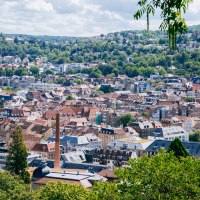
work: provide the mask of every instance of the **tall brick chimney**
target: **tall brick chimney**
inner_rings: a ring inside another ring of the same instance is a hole
[[[59,114],[57,114],[56,117],[56,133],[55,148],[55,154],[54,163],[54,167],[55,169],[59,169],[60,167],[60,125],[59,118]]]

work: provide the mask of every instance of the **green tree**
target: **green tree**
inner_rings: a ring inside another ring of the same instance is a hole
[[[175,156],[180,159],[181,157],[185,157],[189,156],[189,153],[188,152],[183,145],[179,138],[175,138],[175,140],[171,142],[170,146],[169,147],[168,152],[173,151]]]
[[[145,112],[144,111],[141,115],[144,117],[149,117],[149,114]]]
[[[57,62],[58,64],[62,64],[66,63],[66,58],[62,58],[64,57],[60,58],[59,58]]]
[[[100,90],[104,93],[108,93],[113,92],[113,89],[111,85],[107,84],[105,85],[101,85]]]
[[[44,72],[44,74],[49,75],[54,74],[54,71],[50,69],[46,69]]]
[[[189,102],[195,102],[195,98],[193,97],[186,97],[186,101]]]
[[[8,76],[9,77],[13,76],[14,72],[11,68],[7,68],[1,73],[4,75]]]
[[[33,66],[30,68],[30,72],[31,72],[33,76],[38,77],[39,75],[39,67],[35,66]]]
[[[56,78],[56,83],[59,84],[63,85],[65,83],[66,79],[62,77],[57,79]]]
[[[157,8],[161,13],[160,14],[162,21],[160,25],[160,29],[163,30],[167,30],[168,34],[169,42],[169,48],[174,51],[175,47],[177,38],[177,34],[182,34],[186,32],[187,31],[187,27],[183,14],[187,12],[188,4],[193,1],[191,0],[138,0],[138,4],[141,8],[135,12],[134,17],[137,20],[141,18],[143,14],[146,14],[147,20],[147,32],[149,36],[149,15],[152,14],[153,16]]]
[[[191,157],[181,158],[181,162],[172,152],[168,153],[163,150],[156,155],[149,158],[147,156],[137,159],[130,159],[130,166],[118,169],[115,172],[118,178],[118,191],[124,200],[132,199],[130,200],[147,199],[156,200],[160,199],[165,200],[191,199],[196,199],[196,200],[200,198],[200,183],[199,179],[200,175],[200,160]]]
[[[3,200],[33,200],[35,196],[32,191],[31,193],[30,190],[29,185],[24,184],[24,182],[23,181],[19,179],[19,177],[11,175],[8,171],[0,171],[0,199]]]
[[[189,137],[189,141],[194,142],[200,142],[200,130],[196,130],[195,132],[190,134]]]
[[[84,200],[88,199],[88,191],[84,188],[82,186],[76,185],[72,185],[63,183],[55,182],[48,182],[39,192],[38,199],[41,200]]]
[[[15,70],[14,74],[18,76],[23,76],[28,75],[28,72],[26,68],[22,67],[18,68],[17,70]]]
[[[66,100],[73,100],[73,99],[72,95],[68,95],[66,98]]]
[[[29,183],[30,177],[28,181],[27,175],[26,170],[28,166],[27,160],[28,154],[27,150],[23,142],[22,130],[20,126],[16,126],[15,130],[13,134],[13,139],[9,152],[7,159],[6,165],[6,169],[12,173],[10,174],[18,175],[24,180],[26,180],[26,183]]]
[[[129,114],[126,114],[122,115],[119,119],[120,124],[124,125],[122,126],[125,127],[132,122],[136,122],[138,120],[136,118],[132,117],[133,116]]]
[[[122,200],[122,198],[119,192],[118,193],[118,188],[116,183],[105,182],[103,183],[96,183],[93,188],[93,189],[89,194],[89,195],[88,199],[93,200]]]
[[[82,80],[80,79],[75,79],[74,82],[75,83],[79,85],[83,84],[82,83]]]

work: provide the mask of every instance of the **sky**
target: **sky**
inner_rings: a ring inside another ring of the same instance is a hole
[[[7,33],[13,33],[37,35],[71,36],[92,36],[125,30],[138,30],[147,28],[145,18],[138,21],[133,19],[133,13],[138,9],[137,4],[138,0],[0,0],[0,32]],[[193,0],[185,17],[188,25],[195,25],[200,24],[200,0]],[[150,26],[152,30],[158,29],[160,21],[158,13],[155,17],[151,18]]]

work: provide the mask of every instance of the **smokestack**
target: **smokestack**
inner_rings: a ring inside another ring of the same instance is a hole
[[[56,134],[55,149],[55,154],[54,163],[54,167],[55,169],[59,169],[60,167],[60,125],[59,118],[59,114],[57,114],[56,117]]]

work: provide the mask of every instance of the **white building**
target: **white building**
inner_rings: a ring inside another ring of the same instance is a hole
[[[123,138],[114,140],[106,145],[112,149],[120,149],[124,150],[126,149],[133,150],[137,155],[139,157],[143,156],[145,149],[154,141],[146,139],[142,139],[139,137],[134,136],[127,138]]]
[[[65,73],[70,69],[80,69],[78,68],[83,69],[90,68],[90,65],[83,63],[68,63],[66,64],[62,64],[58,65],[58,72],[61,73]]]
[[[34,83],[30,85],[30,87],[40,90],[50,90],[48,91],[54,90],[62,86],[58,85],[60,84],[51,84],[47,83],[37,82],[38,83]]]
[[[190,117],[182,116],[176,116],[182,123],[182,128],[188,132],[188,133],[192,133],[193,121]]]
[[[151,134],[149,135],[148,139],[153,140],[158,139],[162,139],[172,141],[176,138],[178,138],[182,141],[189,141],[189,135],[187,131],[185,130],[180,126],[171,126],[169,127],[164,127],[155,129],[155,131]]]

